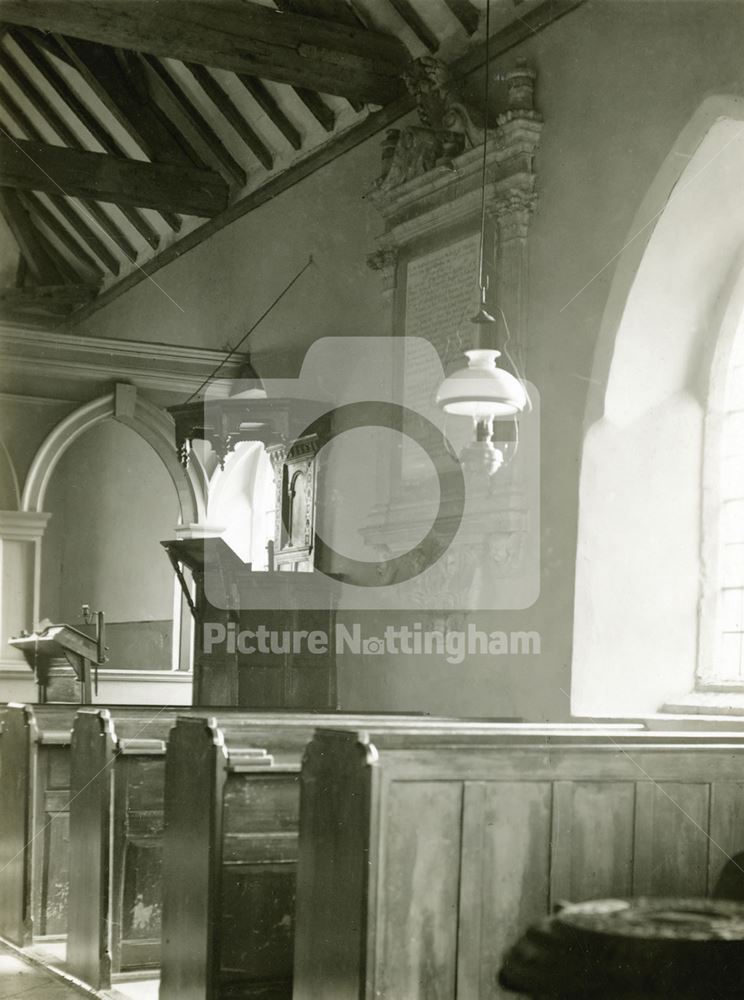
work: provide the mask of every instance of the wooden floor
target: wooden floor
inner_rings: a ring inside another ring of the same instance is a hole
[[[66,972],[64,965],[64,944],[34,946],[32,957],[26,957],[17,950],[6,945],[0,939],[0,1000],[79,1000],[86,997],[90,1000],[157,1000],[159,981],[155,979],[126,981],[118,982],[114,988],[108,991],[95,991],[89,988],[79,987],[43,967],[49,965]]]
[[[26,997],[30,1000],[77,1000],[90,994],[66,983],[39,965],[23,958],[0,942],[0,1000],[15,1000],[15,998]]]

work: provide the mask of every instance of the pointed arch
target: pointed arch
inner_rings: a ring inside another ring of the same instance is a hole
[[[169,415],[139,394],[134,386],[121,384],[111,392],[83,405],[64,418],[49,434],[36,453],[26,478],[21,499],[21,510],[41,512],[50,478],[61,457],[74,441],[92,427],[108,419],[120,421],[133,430],[151,446],[163,463],[175,487],[179,502],[181,522],[185,524],[198,523],[204,519],[206,508],[205,499],[206,485],[201,474],[201,466],[190,465],[189,470],[184,470],[177,457],[174,442],[173,422]]]

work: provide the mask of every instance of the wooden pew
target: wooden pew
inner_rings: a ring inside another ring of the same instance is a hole
[[[0,935],[19,946],[29,945],[35,938],[59,936],[65,933],[68,883],[68,826],[70,733],[76,705],[32,705],[11,703],[3,708],[2,758],[0,765]]]
[[[305,753],[302,774],[293,1000],[440,1000],[509,997],[497,988],[496,979],[505,949],[559,901],[633,895],[697,897],[709,894],[727,857],[744,848],[744,736],[740,733],[659,733],[461,737],[454,744],[450,736],[319,730]]]
[[[66,704],[10,704],[0,708],[4,729],[0,746],[0,935],[20,946],[30,945],[37,938],[61,939],[66,935],[69,886],[70,841],[69,835],[71,730],[78,706]],[[141,714],[141,707],[119,706],[116,711],[123,716]]]
[[[108,989],[116,975],[157,968],[160,962],[162,841],[166,743],[177,715],[199,714],[201,729],[205,724],[204,709],[152,710],[144,707],[134,710],[84,708],[76,714],[72,738],[70,890],[67,947],[67,969],[94,988]],[[237,709],[218,709],[222,724],[252,730],[258,740],[270,740],[279,724],[296,734],[289,742],[296,765],[313,731],[313,723],[332,724],[340,718],[336,713],[248,712]],[[354,726],[377,717],[355,715],[348,718]],[[419,716],[401,716],[412,724]]]
[[[208,1000],[261,997],[270,1000],[288,1000],[292,995],[292,976],[300,762],[319,717],[278,721],[272,726],[238,725],[219,716],[215,719],[179,719],[171,735],[167,749],[163,878],[162,962],[160,1000]],[[368,717],[365,724],[388,731],[449,732],[454,741],[459,732],[508,732],[520,727],[456,720]],[[354,717],[340,714],[332,724],[355,729]]]

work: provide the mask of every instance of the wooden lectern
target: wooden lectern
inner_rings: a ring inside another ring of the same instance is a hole
[[[99,612],[97,636],[93,638],[66,624],[52,624],[37,632],[24,634],[9,640],[9,644],[23,653],[28,664],[34,672],[39,690],[39,702],[78,702],[89,705],[92,701],[93,688],[92,667],[105,662],[102,616]],[[76,696],[76,685],[80,688]]]

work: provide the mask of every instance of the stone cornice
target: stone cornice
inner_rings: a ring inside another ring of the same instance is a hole
[[[43,380],[64,378],[82,382],[130,381],[141,387],[176,393],[194,391],[225,357],[225,352],[177,345],[91,337],[28,329],[17,326],[2,325],[0,329],[0,363],[6,376],[29,375]],[[225,378],[237,377],[242,359],[226,363],[219,375]]]

